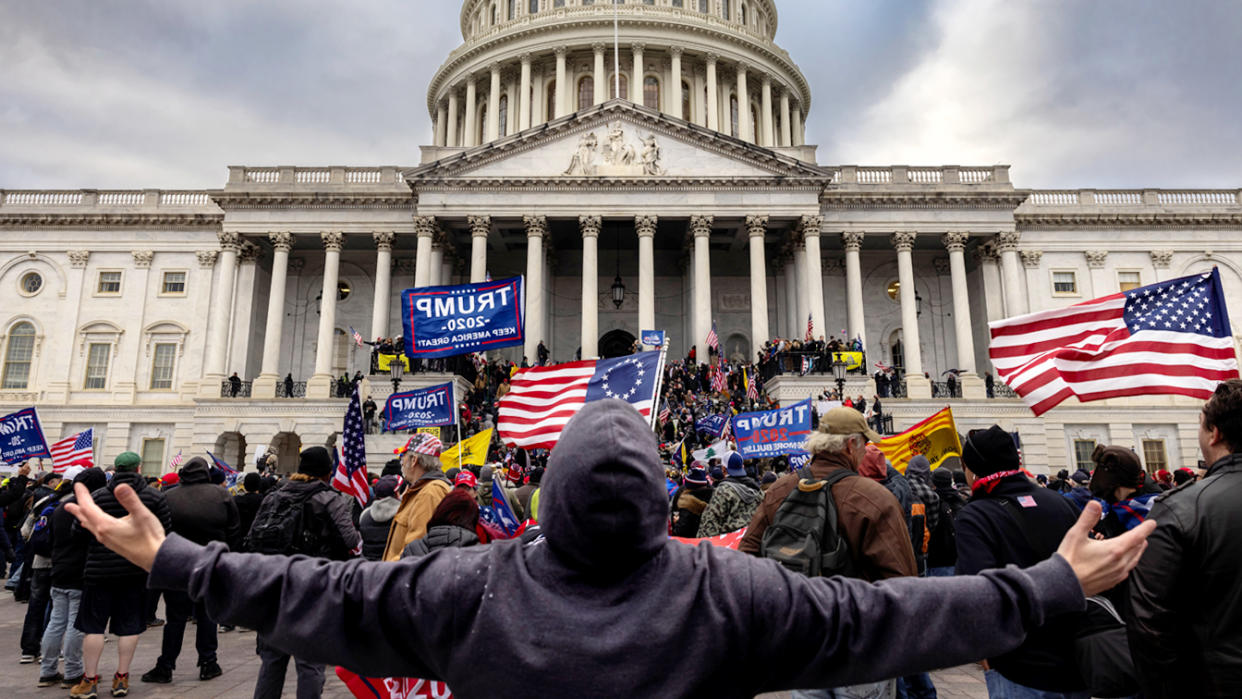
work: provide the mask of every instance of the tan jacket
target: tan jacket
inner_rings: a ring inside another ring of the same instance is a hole
[[[426,535],[428,522],[440,502],[451,490],[452,486],[446,478],[422,478],[413,483],[402,496],[400,505],[392,520],[382,561],[398,561],[406,545]]]
[[[873,582],[887,578],[918,575],[910,537],[901,508],[895,496],[881,484],[863,476],[846,478],[833,485],[832,494],[837,508],[839,529],[846,539],[860,578]],[[758,555],[763,535],[783,501],[797,484],[798,475],[785,474],[770,487],[752,518],[739,550]],[[847,458],[836,454],[821,454],[814,457],[809,467],[811,478],[822,479],[835,470],[849,468]]]

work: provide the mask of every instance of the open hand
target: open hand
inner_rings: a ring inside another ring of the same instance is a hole
[[[67,504],[66,509],[77,518],[87,530],[91,532],[100,543],[147,571],[152,568],[157,553],[165,538],[163,526],[157,517],[145,506],[132,488],[124,483],[114,488],[114,494],[120,504],[130,513],[122,519],[109,515],[96,505],[86,487],[80,483],[74,485],[76,502]]]
[[[1067,532],[1057,551],[1071,566],[1081,585],[1085,596],[1093,596],[1112,588],[1124,580],[1139,561],[1147,545],[1146,538],[1156,529],[1156,522],[1149,519],[1137,527],[1116,538],[1100,541],[1091,539],[1091,530],[1100,520],[1101,510],[1099,503],[1092,501],[1087,504],[1075,525]]]

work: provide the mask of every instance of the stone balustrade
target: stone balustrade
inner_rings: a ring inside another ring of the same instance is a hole
[[[401,169],[395,166],[389,166],[369,168],[352,168],[341,166],[319,167],[257,167],[231,166],[227,188],[247,187],[253,185],[269,185],[318,187],[324,185],[405,185]]]
[[[912,167],[903,165],[883,166],[867,166],[846,165],[833,168],[833,184],[886,185],[948,185],[1009,184],[1009,166],[1003,165],[980,167],[970,167],[953,165]]]
[[[1118,190],[1083,189],[1079,190],[1034,190],[1023,206],[1042,207],[1081,207],[1085,206],[1132,207],[1206,207],[1217,206],[1234,207],[1242,204],[1242,189],[1220,190],[1164,190],[1160,189]]]
[[[170,208],[205,208],[218,212],[207,191],[166,190],[122,190],[110,191],[88,190],[24,190],[18,191],[0,190],[0,208],[59,207],[77,207],[103,209],[119,207]]]

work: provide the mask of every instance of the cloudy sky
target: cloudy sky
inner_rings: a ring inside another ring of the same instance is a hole
[[[1235,0],[778,0],[780,27],[777,38],[806,72],[815,99],[808,122],[808,142],[818,144],[820,164],[1012,164],[1014,181],[1022,187],[1242,187],[1242,91],[1234,74],[1242,64],[1242,3]],[[212,188],[224,185],[227,164],[414,165],[431,134],[424,93],[431,75],[460,40],[457,0],[0,0],[0,188]]]

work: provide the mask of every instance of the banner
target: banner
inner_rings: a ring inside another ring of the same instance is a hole
[[[788,459],[790,468],[792,470],[799,470],[809,465],[811,461],[812,456],[809,452],[803,451],[798,451],[796,452],[791,452]]]
[[[433,436],[437,439],[441,439],[441,427],[421,427],[416,430],[417,433],[422,433],[429,434]]]
[[[678,542],[694,546],[705,541],[714,546],[729,549],[738,550],[748,528],[745,527],[736,531],[711,537],[701,538],[669,537]]]
[[[726,439],[714,443],[703,449],[697,450],[691,452],[692,460],[707,462],[711,459],[717,458],[724,462],[728,455],[733,450]]]
[[[410,373],[410,365],[409,358],[403,355],[389,354],[377,354],[377,370],[382,373],[386,373],[390,371],[391,365],[393,361],[399,358],[404,368],[405,372]]]
[[[481,466],[485,464],[489,446],[494,432],[494,428],[490,428],[468,438],[441,454],[442,470],[446,471],[451,468],[459,466],[458,454],[460,453],[460,465],[468,464]]]
[[[846,363],[847,371],[853,371],[862,367],[864,354],[862,352],[844,351],[830,353],[832,357],[831,362],[835,363],[838,356]]]
[[[444,682],[412,678],[372,678],[364,677],[338,666],[335,671],[340,680],[344,683],[356,699],[452,699],[453,695],[449,687]]]
[[[387,432],[413,428],[449,425],[455,423],[455,404],[452,382],[421,389],[392,394],[388,398],[383,410],[384,428]]]
[[[733,434],[737,442],[738,450],[744,458],[761,458],[802,451],[804,443],[811,430],[811,402],[809,398],[786,408],[766,411],[743,413],[732,418]]]
[[[876,445],[897,470],[904,474],[909,461],[915,454],[921,454],[927,458],[934,470],[949,456],[960,456],[962,450],[957,429],[950,408],[946,407],[928,418],[899,434],[884,439]]]
[[[35,408],[31,407],[7,415],[0,419],[0,460],[10,464],[19,466],[26,461],[33,458],[52,458]]]
[[[640,333],[640,342],[644,345],[655,347],[663,347],[665,340],[665,332],[660,330],[642,330]]]
[[[524,301],[522,276],[507,279],[463,285],[424,287],[405,290],[402,294],[402,315],[407,357],[415,358],[445,357],[521,345],[524,341]]]
[[[726,425],[728,421],[728,417],[724,415],[710,415],[695,422],[695,428],[696,432],[706,433],[719,438],[723,433]]]

